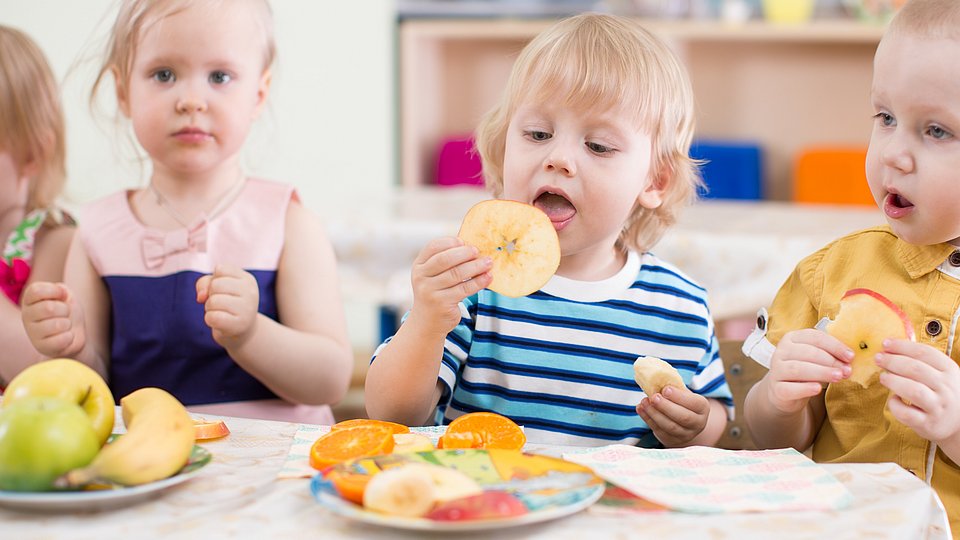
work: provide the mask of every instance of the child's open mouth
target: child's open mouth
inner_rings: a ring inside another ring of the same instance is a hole
[[[904,216],[911,212],[914,206],[911,202],[900,194],[892,193],[888,193],[884,201],[883,210],[887,216],[896,219]]]
[[[548,192],[545,192],[536,198],[533,205],[545,213],[558,231],[565,227],[576,214],[577,210],[570,201],[563,196]]]

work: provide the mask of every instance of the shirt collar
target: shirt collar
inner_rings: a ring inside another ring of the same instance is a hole
[[[951,275],[960,275],[960,269],[950,265],[949,260],[951,254],[959,249],[955,246],[945,243],[924,246],[911,244],[899,239],[896,246],[898,256],[910,277],[916,279],[943,266],[950,271],[944,270]]]

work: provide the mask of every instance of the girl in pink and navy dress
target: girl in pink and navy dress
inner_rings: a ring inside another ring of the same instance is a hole
[[[0,339],[5,351],[0,357],[0,388],[24,368],[42,359],[30,342],[21,322],[20,301],[24,285],[34,281],[58,281],[62,279],[64,262],[74,230],[72,219],[53,205],[65,182],[64,123],[58,87],[45,56],[31,38],[16,29],[0,25],[0,250],[0,288],[5,298],[0,298]]]
[[[122,2],[94,94],[108,72],[114,79],[119,110],[131,121],[136,138],[151,160],[152,171],[146,188],[121,192],[90,204],[81,215],[81,224],[67,261],[65,283],[35,283],[24,292],[23,321],[34,344],[44,355],[75,357],[105,375],[117,399],[141,386],[157,386],[168,390],[194,411],[327,424],[333,420],[328,405],[343,398],[352,372],[352,357],[338,286],[334,253],[317,217],[304,208],[292,186],[247,177],[241,169],[239,153],[252,123],[261,111],[269,91],[274,48],[271,11],[265,0],[129,0]]]

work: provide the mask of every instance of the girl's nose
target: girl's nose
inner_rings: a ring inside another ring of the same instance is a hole
[[[176,109],[178,113],[185,114],[190,114],[207,110],[205,100],[204,100],[195,95],[188,95],[180,98],[176,104]]]

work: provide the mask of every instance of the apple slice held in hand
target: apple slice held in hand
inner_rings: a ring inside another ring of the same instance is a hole
[[[550,219],[543,211],[529,204],[507,200],[487,200],[474,205],[465,216],[458,235],[463,242],[478,248],[482,256],[490,256],[493,261],[491,290],[510,297],[519,297],[531,294],[544,285],[555,273],[559,265],[561,255],[558,236]]]
[[[885,338],[915,340],[915,335],[910,319],[896,304],[877,292],[864,288],[848,290],[841,299],[838,312],[834,320],[825,327],[826,332],[835,337],[853,350],[855,355],[851,363],[852,373],[848,380],[856,382],[865,388],[870,385],[881,370],[874,361],[876,354],[882,351],[882,343]]]

